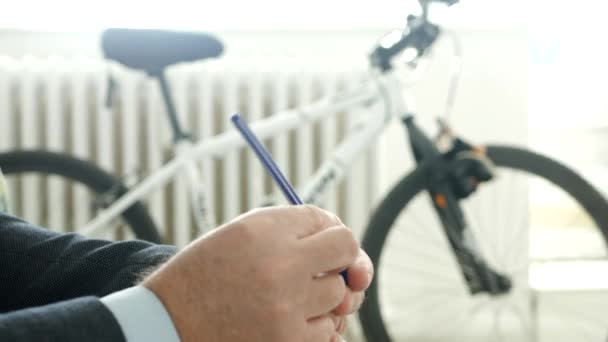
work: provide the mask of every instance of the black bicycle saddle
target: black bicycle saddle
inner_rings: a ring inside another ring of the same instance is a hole
[[[209,58],[218,57],[223,51],[223,44],[213,35],[202,33],[159,30],[112,28],[104,31],[102,35],[102,48],[105,58],[116,61],[128,67],[144,71],[150,75],[156,77],[160,76],[165,68],[170,65],[182,62],[189,62]]]

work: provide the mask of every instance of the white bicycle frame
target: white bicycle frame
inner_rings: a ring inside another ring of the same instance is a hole
[[[343,179],[345,173],[365,148],[373,143],[382,132],[393,117],[410,113],[405,100],[405,90],[395,72],[381,74],[372,74],[372,82],[365,83],[359,88],[322,99],[305,106],[277,113],[266,119],[251,123],[251,128],[260,139],[267,138],[294,129],[306,123],[311,123],[346,110],[358,107],[370,107],[379,103],[384,103],[384,113],[378,113],[378,110],[368,110],[351,128],[347,135],[334,150],[330,158],[317,169],[312,178],[299,192],[305,203],[318,204],[326,192]],[[234,130],[198,142],[182,141],[176,144],[176,157],[154,172],[100,213],[78,232],[87,235],[93,235],[111,227],[111,222],[122,214],[131,205],[183,173],[190,195],[191,204],[199,230],[204,232],[214,227],[215,223],[212,215],[208,212],[201,174],[196,164],[201,159],[216,157],[220,158],[227,152],[246,146],[244,139]]]

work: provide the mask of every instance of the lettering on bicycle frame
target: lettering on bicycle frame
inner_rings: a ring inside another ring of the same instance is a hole
[[[316,204],[321,196],[327,189],[338,177],[340,173],[338,168],[334,165],[330,165],[321,175],[314,180],[312,189],[308,193],[304,194],[308,197],[304,199],[304,203],[309,203]]]

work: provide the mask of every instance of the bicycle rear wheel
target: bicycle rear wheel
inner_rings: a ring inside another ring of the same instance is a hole
[[[16,151],[12,152],[0,153],[0,168],[9,181],[16,181],[25,186],[31,175],[55,176],[61,178],[63,182],[72,186],[76,185],[87,189],[89,193],[87,197],[90,201],[88,209],[94,209],[95,201],[104,196],[118,197],[127,192],[127,187],[118,179],[89,162],[75,158],[65,154],[43,151]],[[136,238],[156,243],[161,243],[161,237],[157,230],[153,220],[142,203],[138,201],[122,213],[122,218],[128,227],[134,234]],[[48,191],[45,178],[43,182],[35,182],[34,189],[42,194]],[[48,212],[42,214],[41,221],[32,223],[48,226],[48,221],[44,218],[53,214]],[[42,201],[42,195],[37,198],[28,198],[27,201]],[[74,222],[65,222],[64,224],[73,227]],[[68,227],[48,227],[63,230]],[[65,191],[64,186],[58,191]]]
[[[399,182],[381,203],[370,220],[362,244],[374,263],[377,271],[367,299],[360,312],[360,318],[367,341],[605,341],[608,319],[604,313],[608,303],[608,264],[605,260],[608,223],[608,204],[597,190],[577,174],[558,162],[522,149],[499,146],[488,146],[488,155],[497,167],[497,178],[479,187],[471,197],[460,202],[485,259],[492,268],[510,276],[514,286],[509,294],[494,297],[484,294],[470,295],[466,284],[426,192],[428,171],[434,167],[432,163],[423,164]],[[581,252],[579,244],[592,247]],[[600,279],[596,276],[603,273],[607,276]],[[551,250],[548,245],[561,247]]]

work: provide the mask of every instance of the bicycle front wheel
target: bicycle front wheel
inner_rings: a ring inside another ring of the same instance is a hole
[[[49,192],[57,191],[65,192],[67,188],[77,187],[81,190],[85,189],[86,211],[93,211],[101,205],[100,197],[116,198],[127,192],[126,186],[116,178],[98,167],[86,161],[63,154],[45,151],[16,151],[12,152],[0,153],[0,167],[10,183],[22,189],[29,187],[36,198],[23,198],[21,202],[32,202],[37,201],[36,208],[45,200],[43,194],[47,193],[49,198],[53,197]],[[136,238],[160,244],[161,239],[153,220],[142,203],[138,201],[121,214],[122,219]],[[74,227],[87,222],[76,222],[64,219],[62,214],[40,210],[34,223],[65,231],[67,227]],[[61,218],[61,227],[53,227],[52,222],[58,220],[48,219],[53,216]],[[71,202],[79,201],[79,198],[71,198]],[[37,177],[36,175],[44,176],[43,179],[31,177]],[[27,215],[23,215],[25,219],[32,220]],[[67,202],[58,206],[67,207]],[[59,186],[52,189],[52,183]],[[85,219],[90,215],[84,215]],[[111,203],[103,203],[107,205]]]
[[[608,319],[604,313],[608,303],[608,276],[608,264],[605,260],[608,223],[608,204],[601,194],[576,173],[556,161],[528,151],[512,147],[488,146],[487,154],[497,167],[495,179],[481,185],[475,193],[460,203],[484,257],[492,268],[510,277],[514,286],[508,294],[499,296],[484,294],[471,295],[426,191],[428,171],[434,167],[433,163],[422,164],[397,184],[377,208],[368,225],[362,244],[376,266],[376,275],[360,313],[362,327],[368,340],[376,342],[405,341],[605,341]]]

